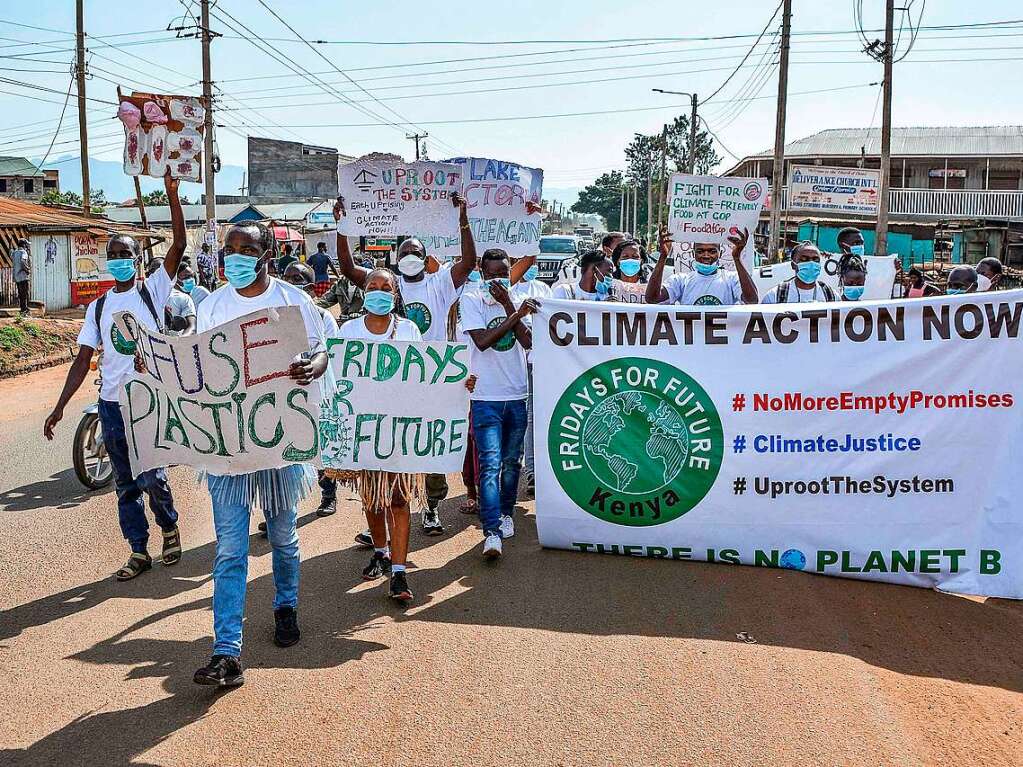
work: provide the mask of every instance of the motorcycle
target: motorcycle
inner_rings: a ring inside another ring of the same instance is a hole
[[[98,403],[92,403],[83,409],[83,414],[75,433],[73,441],[73,463],[75,472],[80,482],[91,490],[98,490],[110,484],[113,478],[113,468],[104,443]],[[91,367],[96,368],[96,360]]]

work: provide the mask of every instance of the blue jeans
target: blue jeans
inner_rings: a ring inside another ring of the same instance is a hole
[[[118,403],[99,399],[99,413],[105,446],[112,465],[118,502],[118,514],[122,535],[129,542],[132,552],[146,553],[149,534],[149,527],[144,508],[143,493],[148,494],[150,509],[156,522],[163,531],[171,531],[176,527],[178,519],[165,470],[161,468],[147,471],[134,478],[131,470],[128,445],[122,417]]]
[[[534,429],[533,406],[533,388],[532,363],[527,366],[528,374],[527,419],[527,426],[524,441],[524,466],[527,476],[533,476],[535,473],[534,460]]]
[[[471,401],[471,418],[473,434],[476,444],[479,467],[479,512],[484,534],[499,533],[501,516],[511,516],[517,499],[517,491],[521,468],[523,441],[527,423],[526,401],[522,399],[505,401]]]
[[[213,613],[215,640],[213,650],[214,655],[240,656],[242,643],[242,629],[246,595],[251,503],[220,503],[216,497],[217,485],[233,478],[208,475],[208,481],[213,499],[213,512],[217,543],[217,549],[213,567],[214,590]],[[299,582],[299,556],[297,526],[297,506],[276,511],[272,516],[265,514],[268,536],[272,549],[272,567],[275,590],[273,609],[297,606]]]

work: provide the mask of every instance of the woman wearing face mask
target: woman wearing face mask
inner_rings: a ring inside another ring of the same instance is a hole
[[[356,472],[337,472],[338,478],[360,493],[374,548],[370,562],[363,572],[363,579],[373,580],[390,575],[389,597],[404,603],[414,599],[405,575],[410,529],[410,503],[426,503],[426,489],[423,474],[364,470]],[[421,332],[413,321],[400,316],[397,277],[387,269],[375,269],[369,272],[365,280],[365,315],[345,322],[340,329],[340,338],[373,341],[393,340],[404,341],[423,341]],[[388,530],[390,534],[390,548],[388,544]]]
[[[647,275],[645,271],[646,253],[640,244],[631,240],[623,240],[614,247],[611,258],[615,266],[615,276],[611,293],[611,300],[628,303],[645,303]]]
[[[867,267],[862,257],[850,254],[843,254],[840,259],[839,266],[839,284],[843,301],[857,301],[861,299],[864,292]]]
[[[610,299],[614,283],[614,265],[611,259],[601,250],[592,250],[583,254],[579,260],[580,277],[578,283],[565,283],[555,286],[552,291],[552,298],[576,300],[602,301]]]
[[[299,642],[300,634],[297,617],[299,562],[297,527],[297,503],[307,495],[317,475],[307,464],[297,463],[281,468],[234,475],[207,475],[217,539],[217,551],[213,569],[214,588],[213,611],[215,641],[210,662],[195,673],[194,682],[207,685],[236,686],[244,681],[240,659],[246,587],[250,518],[253,506],[260,503],[267,525],[267,534],[273,550],[272,564],[275,593],[273,603],[275,623],[274,642],[283,648]],[[204,300],[198,312],[199,333],[259,310],[297,306],[303,319],[306,351],[290,365],[289,378],[303,386],[309,386],[328,369],[321,315],[303,290],[269,275],[269,267],[277,253],[272,232],[262,223],[247,222],[231,226],[226,236],[224,270],[228,282]],[[318,384],[309,391],[307,400],[316,404],[321,398]]]

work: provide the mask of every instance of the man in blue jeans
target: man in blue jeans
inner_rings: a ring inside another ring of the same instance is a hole
[[[460,303],[462,327],[470,337],[470,370],[478,379],[470,395],[472,428],[479,462],[479,513],[485,537],[483,555],[485,559],[498,559],[502,553],[502,540],[514,536],[513,508],[516,502],[527,416],[526,400],[528,393],[526,353],[531,347],[531,331],[525,319],[537,309],[533,299],[525,299],[516,310],[510,292],[510,263],[506,252],[500,249],[489,249],[482,254],[480,267],[486,288],[463,294]]]
[[[134,374],[135,343],[121,335],[114,323],[114,314],[123,311],[131,312],[141,325],[152,331],[162,330],[163,311],[175,282],[187,239],[183,215],[178,194],[178,180],[165,176],[174,239],[161,264],[142,282],[137,282],[141,260],[139,245],[131,236],[117,234],[106,245],[107,268],[115,281],[115,286],[89,305],[78,339],[79,349],[56,405],[44,423],[44,436],[52,441],[55,427],[62,419],[66,405],[88,376],[93,353],[101,346],[99,410],[106,450],[111,460],[118,500],[120,530],[132,549],[128,562],[115,573],[120,582],[133,579],[153,566],[147,550],[149,530],[144,508],[143,493],[148,495],[152,513],[163,534],[162,560],[165,565],[177,564],[181,555],[181,540],[171,493],[164,469],[154,469],[132,477],[124,425],[118,403],[118,392]]]

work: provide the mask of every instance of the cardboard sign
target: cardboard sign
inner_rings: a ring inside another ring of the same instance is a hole
[[[377,237],[392,237],[418,233],[458,239],[458,212],[452,202],[452,195],[463,191],[462,169],[455,164],[432,162],[405,162],[393,156],[368,155],[357,161],[338,166],[339,194],[344,200],[346,214],[338,221],[337,232],[346,235]]]
[[[720,243],[723,253],[731,251],[726,239],[746,229],[750,232],[750,244],[767,194],[767,180],[735,177],[698,176],[676,173],[670,177],[667,196],[668,212],[668,228],[674,241],[681,243]]]

